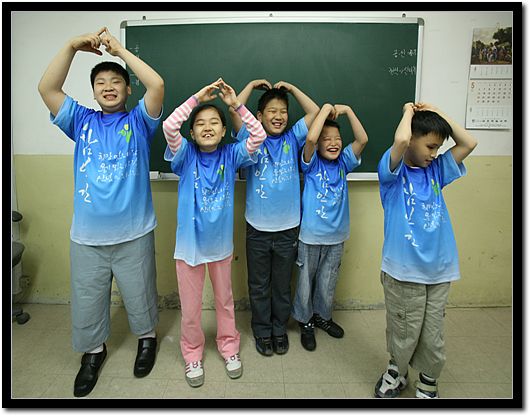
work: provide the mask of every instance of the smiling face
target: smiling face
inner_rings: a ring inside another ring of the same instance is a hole
[[[280,99],[274,98],[269,101],[263,110],[263,112],[258,111],[257,116],[258,120],[262,123],[264,129],[269,136],[278,136],[286,129],[288,120],[288,108],[287,103]]]
[[[128,97],[131,93],[131,87],[127,86],[124,78],[116,72],[110,71],[100,71],[95,77],[93,87],[94,97],[104,113],[107,114],[123,111],[125,111],[125,105]]]
[[[342,141],[338,127],[324,125],[317,143],[317,150],[320,156],[328,160],[334,160],[338,158],[342,149]]]
[[[411,138],[409,146],[404,156],[404,161],[408,166],[425,168],[431,164],[434,159],[435,159],[439,149],[442,145],[445,139],[432,132],[425,135],[414,136]]]
[[[191,133],[192,138],[195,140],[201,151],[206,152],[212,152],[216,150],[226,132],[226,128],[223,123],[219,114],[214,108],[205,108],[197,113],[192,126]]]

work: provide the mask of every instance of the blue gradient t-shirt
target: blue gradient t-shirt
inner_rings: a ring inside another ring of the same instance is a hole
[[[163,158],[171,163],[171,170],[179,176],[176,240],[174,258],[182,260],[191,266],[225,259],[233,253],[233,205],[235,177],[238,168],[256,163],[256,155],[249,155],[245,141],[219,146],[213,153],[201,152],[196,144],[188,142],[184,137],[179,148],[174,155],[168,145]]]
[[[50,115],[50,120],[75,142],[74,155],[74,210],[70,236],[72,241],[86,245],[110,245],[133,240],[146,234],[155,228],[157,224],[153,208],[149,176],[149,165],[150,147],[154,133],[160,121],[149,116],[146,110],[143,98],[130,112],[120,112],[109,114],[84,107],[67,95],[56,117]]]
[[[296,227],[300,224],[301,209],[300,202],[300,180],[298,159],[308,131],[305,121],[302,117],[298,122],[287,131],[278,136],[268,136],[257,152],[258,163],[245,169],[245,177],[247,182],[246,195],[246,221],[258,230],[270,232],[280,231]],[[250,136],[244,124],[237,134],[236,140],[241,141]]]
[[[390,148],[384,154],[378,165],[378,172],[380,184],[380,195],[384,211],[384,241],[382,257],[382,270],[398,280],[424,284],[435,284],[460,279],[458,252],[448,211],[441,191],[448,184],[466,174],[465,165],[456,163],[450,150],[439,156],[427,168],[410,168],[402,160],[393,172],[390,171]]]
[[[352,145],[350,144],[343,149],[338,159],[332,161],[322,158],[316,150],[308,164],[303,161],[303,151],[301,158],[301,166],[304,177],[304,188],[302,198],[302,217],[299,240],[306,244],[317,245],[330,245],[342,243],[348,239],[350,234],[349,207],[347,179],[347,175],[362,163],[356,157],[352,150]]]

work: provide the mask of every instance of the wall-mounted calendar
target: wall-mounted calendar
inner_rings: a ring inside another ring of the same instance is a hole
[[[466,128],[475,129],[508,129],[512,127],[512,67],[511,28],[474,29],[467,97]]]

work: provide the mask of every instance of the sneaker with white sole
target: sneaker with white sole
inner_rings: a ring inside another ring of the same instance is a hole
[[[393,398],[397,397],[400,393],[407,385],[407,374],[404,376],[400,376],[398,368],[392,361],[390,361],[387,368],[386,372],[382,374],[381,378],[380,378],[375,387],[375,398]]]
[[[226,371],[229,377],[233,379],[236,379],[242,376],[242,363],[238,352],[236,354],[231,356],[227,359],[225,359],[226,367]]]
[[[202,365],[202,360],[198,360],[200,361],[195,361],[186,363],[185,370],[185,378],[188,383],[191,387],[199,387],[203,385],[204,381],[204,371]]]
[[[421,372],[419,375],[419,380],[415,384],[416,390],[415,394],[416,398],[425,398],[430,399],[435,398],[439,398],[436,379],[427,380]]]

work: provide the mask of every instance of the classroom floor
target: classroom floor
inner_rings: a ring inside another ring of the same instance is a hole
[[[317,349],[311,353],[302,348],[297,324],[291,320],[288,331],[290,348],[286,355],[262,356],[256,352],[250,326],[250,311],[236,311],[236,321],[241,337],[242,378],[235,380],[229,379],[215,345],[215,311],[203,310],[203,326],[206,336],[206,347],[204,356],[205,382],[201,388],[190,388],[184,378],[184,366],[179,346],[180,310],[161,310],[158,330],[159,348],[156,364],[150,375],[142,379],[136,379],[132,372],[138,340],[129,331],[125,310],[121,307],[112,307],[112,334],[107,343],[108,353],[97,384],[87,399],[94,398],[372,398],[375,383],[386,367],[388,356],[385,349],[385,310],[335,311],[333,317],[346,331],[343,339],[335,339],[320,330],[316,330]],[[442,398],[512,398],[512,308],[449,308],[446,315],[445,330],[447,362],[439,382],[439,393]],[[22,306],[32,317],[24,326],[12,322],[12,398],[73,398],[73,383],[80,364],[81,354],[71,351],[70,310],[68,305],[27,304]],[[418,373],[411,369],[408,387],[403,391],[401,397],[414,398],[414,383]]]

